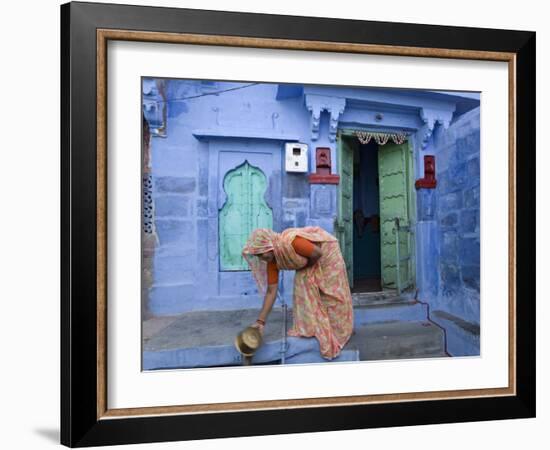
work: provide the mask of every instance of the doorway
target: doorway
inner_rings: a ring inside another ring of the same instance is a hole
[[[372,141],[367,144],[358,144],[354,150],[353,155],[353,235],[352,239],[353,253],[353,291],[362,292],[380,291],[382,287],[381,281],[380,228],[379,182],[378,169],[378,145]]]
[[[411,148],[409,142],[397,144],[386,140],[382,146],[374,139],[363,145],[351,131],[340,130],[338,134],[338,164],[340,176],[340,182],[338,190],[338,216],[335,222],[335,229],[346,265],[350,286],[353,292],[375,292],[390,289],[402,290],[414,286],[415,269],[414,264],[414,239],[411,225],[415,212],[412,186],[413,178]]]

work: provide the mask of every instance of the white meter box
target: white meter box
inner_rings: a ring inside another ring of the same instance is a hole
[[[307,152],[308,148],[307,144],[299,143],[285,143],[285,170],[288,172],[308,172],[308,157]]]

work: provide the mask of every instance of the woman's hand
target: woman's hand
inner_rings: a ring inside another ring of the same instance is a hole
[[[250,326],[259,330],[261,336],[263,337],[264,332],[265,322],[264,323],[260,323],[258,320],[251,325]]]

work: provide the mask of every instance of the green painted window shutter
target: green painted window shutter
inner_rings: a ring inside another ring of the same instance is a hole
[[[220,266],[222,271],[233,271],[248,270],[248,266],[241,253],[244,246],[251,232],[257,228],[273,228],[272,211],[265,201],[264,196],[267,186],[267,180],[265,174],[259,169],[251,165],[247,162],[227,173],[223,184],[227,199],[220,212],[219,218]]]

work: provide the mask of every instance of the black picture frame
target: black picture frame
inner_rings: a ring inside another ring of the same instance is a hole
[[[75,447],[306,432],[535,417],[535,73],[535,32],[306,17],[72,2],[61,6],[61,348],[61,444]],[[280,409],[125,417],[102,417],[98,407],[98,315],[103,312],[98,310],[97,165],[97,87],[96,71],[99,29],[132,30],[160,33],[186,33],[306,41],[337,42],[418,48],[511,53],[515,54],[515,177],[516,181],[515,258],[516,334],[515,395],[437,400],[361,404]]]

